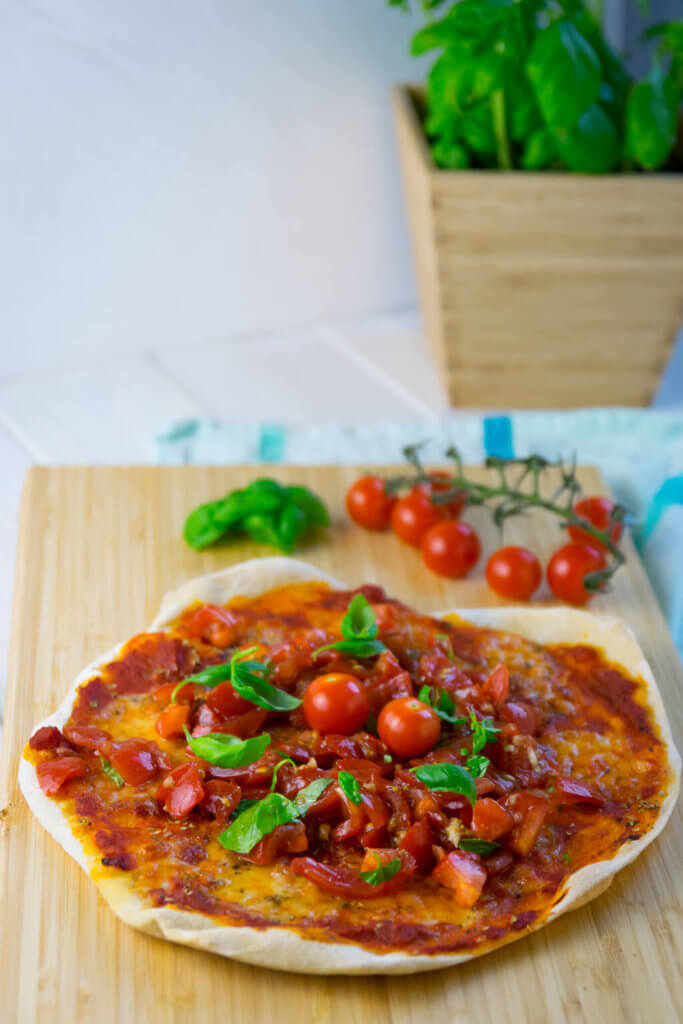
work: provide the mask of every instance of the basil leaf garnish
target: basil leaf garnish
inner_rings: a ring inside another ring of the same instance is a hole
[[[251,660],[245,660],[245,656],[258,648],[252,648],[247,651],[237,653],[231,660],[231,683],[236,693],[255,704],[267,710],[284,711],[289,711],[301,705],[302,701],[267,682],[267,677],[270,672],[270,666],[262,662]]]
[[[458,726],[466,724],[468,720],[466,717],[452,715],[455,708],[454,702],[446,690],[440,690],[437,702],[438,703],[434,704],[431,697],[431,690],[430,686],[425,684],[421,688],[418,694],[418,699],[429,706],[433,708],[441,719],[454,726]]]
[[[470,714],[470,725],[472,732],[472,747],[473,753],[478,753],[487,744],[491,742],[497,742],[500,729],[493,726],[491,720],[482,719],[478,719],[473,710]]]
[[[378,885],[393,878],[397,874],[401,867],[402,862],[400,857],[396,857],[386,864],[382,864],[379,855],[374,853],[377,865],[374,869],[360,872],[360,877],[366,882],[371,885]]]
[[[360,805],[362,802],[360,791],[359,783],[351,773],[341,770],[338,775],[338,782],[340,787],[351,802],[356,805]]]
[[[124,787],[125,782],[123,778],[106,758],[100,756],[100,761],[103,772],[120,788]]]
[[[486,856],[492,853],[496,850],[500,848],[500,844],[496,842],[480,839],[476,837],[465,837],[460,839],[458,846],[461,849],[478,854],[482,856]]]
[[[218,840],[225,849],[242,854],[248,854],[257,843],[279,825],[294,822],[297,818],[297,813],[292,802],[280,793],[272,792],[245,810],[218,836]]]
[[[324,791],[332,782],[333,780],[329,778],[320,778],[313,781],[298,793],[294,799],[293,804],[296,812],[299,817],[304,817],[308,810],[313,806]]]
[[[271,737],[265,733],[249,739],[241,739],[230,734],[220,733],[211,733],[193,738],[185,726],[185,734],[188,745],[195,754],[210,764],[225,768],[243,767],[252,763],[261,757],[271,742]]]
[[[444,792],[453,792],[462,794],[473,806],[476,800],[476,787],[474,778],[464,767],[446,762],[419,765],[411,770],[431,791]]]
[[[210,688],[214,688],[224,681],[229,679],[231,674],[230,663],[222,663],[215,665],[211,665],[179,682],[172,691],[171,698],[172,703],[176,703],[176,697],[182,688],[189,684],[195,684]]]
[[[357,593],[352,599],[341,623],[340,630],[344,639],[326,645],[318,649],[315,654],[325,650],[335,650],[359,658],[367,658],[375,656],[381,653],[386,649],[384,644],[377,639],[378,629],[374,612],[371,606],[363,594]]]
[[[476,778],[482,777],[485,773],[490,763],[490,759],[483,755],[477,754],[473,754],[467,758],[466,765],[467,770]]]

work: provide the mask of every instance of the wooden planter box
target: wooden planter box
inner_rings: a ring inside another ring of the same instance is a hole
[[[421,299],[429,340],[453,405],[484,407],[568,407],[590,405],[645,405],[652,399],[683,314],[683,175],[624,175],[592,176],[546,173],[439,170],[433,163],[421,125],[422,91],[408,85],[394,88],[394,102],[403,174]]]

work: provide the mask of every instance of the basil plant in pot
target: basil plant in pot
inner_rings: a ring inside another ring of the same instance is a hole
[[[683,300],[683,151],[679,114],[683,97],[683,21],[653,25],[646,33],[655,47],[648,75],[636,81],[606,40],[595,16],[581,0],[416,0],[425,22],[412,38],[411,53],[434,55],[425,86],[396,86],[395,105],[405,187],[427,332],[453,404],[484,406],[572,406],[592,404],[645,404],[652,398],[678,326]],[[387,0],[391,6],[410,8],[409,0]]]

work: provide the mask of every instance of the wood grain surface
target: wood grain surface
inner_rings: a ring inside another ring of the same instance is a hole
[[[679,805],[664,835],[596,901],[566,916],[532,936],[462,967],[405,978],[323,978],[264,971],[155,939],[127,928],[100,902],[93,884],[31,817],[16,784],[18,758],[34,723],[57,706],[76,673],[90,660],[151,622],[164,591],[191,577],[267,552],[249,542],[229,544],[206,554],[191,552],[180,539],[181,524],[188,509],[254,477],[249,467],[130,468],[33,468],[26,483],[19,541],[8,696],[0,790],[0,1020],[9,1024],[138,1024],[262,1024],[271,1020],[280,1024],[470,1024],[540,1024],[583,1021],[667,1024],[683,1018],[681,891],[683,824]],[[427,611],[495,603],[480,566],[468,581],[446,582],[426,572],[417,554],[390,535],[372,535],[349,525],[342,514],[345,488],[358,471],[352,467],[276,468],[279,479],[308,483],[328,501],[336,522],[329,536],[300,553],[302,557],[352,584],[378,580],[393,594]],[[680,747],[682,668],[639,560],[632,551],[610,594],[596,599],[593,608],[621,614],[634,628],[657,676]],[[545,517],[510,522],[506,542],[527,541],[544,557],[558,541],[557,526]],[[467,516],[481,530],[487,553],[497,537],[478,509]],[[581,473],[587,491],[605,490],[595,470]]]

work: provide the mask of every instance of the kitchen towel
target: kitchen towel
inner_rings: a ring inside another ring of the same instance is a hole
[[[240,424],[208,419],[187,420],[169,425],[156,436],[158,462],[165,464],[208,464],[276,462],[319,464],[340,462],[378,465],[401,462],[403,446],[424,440],[424,461],[440,462],[447,447],[455,442],[466,462],[477,463],[487,455],[524,457],[535,452],[551,460],[576,456],[577,462],[598,465],[617,499],[631,510],[639,524],[635,537],[648,573],[671,628],[679,652],[683,655],[683,413],[615,408],[562,411],[517,412],[493,416],[455,411],[436,420],[388,422],[355,426],[285,426],[281,424]]]

